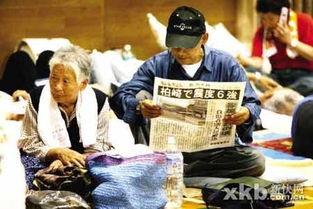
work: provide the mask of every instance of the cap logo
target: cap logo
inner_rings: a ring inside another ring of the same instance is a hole
[[[174,28],[178,28],[182,31],[186,29],[191,30],[192,28],[192,26],[187,26],[183,23],[179,24],[181,25],[173,25]]]

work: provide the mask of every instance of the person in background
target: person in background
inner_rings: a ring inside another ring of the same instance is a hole
[[[278,83],[269,77],[260,73],[256,72],[257,73],[247,72],[246,70],[246,75],[251,83],[254,85],[259,86],[257,87],[263,90],[263,91],[275,89],[282,86],[278,84]]]
[[[46,50],[39,54],[36,64],[34,63],[28,53],[24,51],[17,51],[10,55],[6,64],[3,77],[0,82],[0,90],[12,95],[14,101],[18,101],[20,97],[21,98],[27,99],[29,91],[36,87],[35,82],[36,79],[48,78],[50,71],[49,66],[49,62],[54,52],[50,50]]]
[[[91,88],[88,84],[88,79],[90,72],[90,58],[86,51],[76,46],[70,46],[56,51],[49,63],[51,71],[48,84],[37,88],[30,92],[29,100],[27,105],[22,127],[22,137],[20,141],[20,146],[25,153],[36,157],[49,165],[51,169],[55,169],[65,165],[70,165],[84,168],[86,155],[90,153],[102,151],[110,149],[108,141],[108,117],[106,113],[107,109],[105,103],[107,98],[105,94],[98,90]]]
[[[255,34],[253,41],[252,57],[246,58],[238,55],[238,60],[245,66],[250,66],[261,69],[264,57],[268,57],[272,68],[272,70],[269,76],[278,82],[282,86],[291,88],[306,96],[313,93],[313,35],[313,20],[309,15],[302,13],[297,13],[290,9],[290,4],[289,0],[258,0],[257,3],[256,9],[261,18],[261,26]],[[282,10],[285,10],[286,20],[281,17]]]
[[[3,76],[0,82],[0,90],[1,90],[11,95],[17,90],[24,90],[28,92],[34,88],[35,86],[36,72],[34,63],[30,56],[25,52],[23,51],[17,51],[10,55],[8,59],[5,67]]]
[[[247,176],[256,176],[261,175],[264,171],[264,158],[262,154],[252,147],[240,145],[240,141],[248,143],[252,142],[252,133],[254,124],[260,113],[260,103],[243,70],[237,61],[230,55],[218,50],[205,46],[209,36],[206,32],[205,23],[205,18],[201,12],[193,8],[187,6],[177,7],[170,16],[167,28],[166,45],[170,49],[152,57],[143,63],[131,80],[121,86],[109,101],[111,107],[119,118],[132,125],[137,125],[144,124],[146,120],[158,117],[162,114],[162,109],[147,98],[153,94],[154,78],[158,77],[170,79],[194,81],[198,80],[212,82],[246,82],[246,86],[242,105],[238,112],[229,116],[225,116],[224,123],[237,125],[236,141],[237,145],[233,147],[207,150],[198,152],[184,153],[185,171],[185,177],[200,176],[232,177]]]
[[[50,71],[49,66],[49,62],[54,53],[54,52],[50,50],[46,50],[42,52],[41,52],[38,57],[36,61],[36,65],[35,66],[37,75],[37,79],[42,79],[49,78]]]
[[[259,96],[259,98],[261,102],[263,108],[277,113],[292,116],[293,113],[296,106],[304,97],[297,92],[293,90],[288,88],[281,87],[274,89],[265,91],[263,94]]]
[[[313,135],[313,119],[312,121],[313,113],[313,95],[311,95],[305,98],[297,105],[293,114],[291,135],[293,142],[292,146],[292,150],[295,155],[298,155],[310,158],[313,158],[313,139],[312,141]]]
[[[291,116],[296,106],[303,98],[299,93],[289,88],[283,87],[266,75],[262,75],[259,73],[245,72],[251,84],[254,88],[261,102],[262,108],[281,114],[289,115]]]

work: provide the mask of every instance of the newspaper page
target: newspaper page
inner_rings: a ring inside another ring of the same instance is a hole
[[[224,147],[229,147],[234,145],[235,141],[236,126],[222,123],[225,115],[230,115],[236,112],[240,108],[244,94],[245,82],[215,82],[193,81],[184,81],[155,78],[153,101],[162,108],[163,112],[162,116],[155,118],[151,120],[150,141],[150,146],[153,150],[160,151],[165,151],[168,137],[172,136],[176,138],[177,148],[183,152],[191,152]]]

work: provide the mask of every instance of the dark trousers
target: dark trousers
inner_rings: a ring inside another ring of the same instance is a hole
[[[261,152],[252,147],[246,146],[237,146],[233,147],[230,147],[208,150],[197,152],[187,153],[183,153],[185,165],[184,172],[185,177],[213,177],[234,178],[244,176],[258,176],[262,175],[265,169],[265,158]]]
[[[185,166],[184,171],[184,175],[187,177],[218,177],[233,178],[243,176],[261,176],[265,169],[265,160],[263,154],[259,151],[254,148],[247,146],[237,146],[235,147],[231,147],[216,149],[208,150],[197,152],[187,153],[183,153]],[[149,143],[150,121],[146,121],[146,123],[141,125],[135,124],[130,124],[131,131],[135,139],[135,143],[148,145]],[[146,91],[141,91],[135,96],[139,99],[151,99],[152,95]]]

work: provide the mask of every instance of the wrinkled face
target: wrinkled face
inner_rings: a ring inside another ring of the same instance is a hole
[[[274,29],[277,25],[279,21],[280,16],[274,13],[269,12],[267,13],[260,13],[261,23],[264,27],[270,29]]]
[[[200,61],[202,58],[204,54],[202,49],[202,45],[206,43],[208,36],[207,34],[204,34],[198,43],[194,48],[171,48],[171,53],[174,58],[175,56],[176,61],[182,65],[187,65],[194,64]]]
[[[52,70],[49,78],[51,95],[56,102],[64,105],[75,104],[77,99],[78,94],[80,90],[81,86],[77,81],[76,76],[73,70],[70,68],[63,65],[55,65]]]

